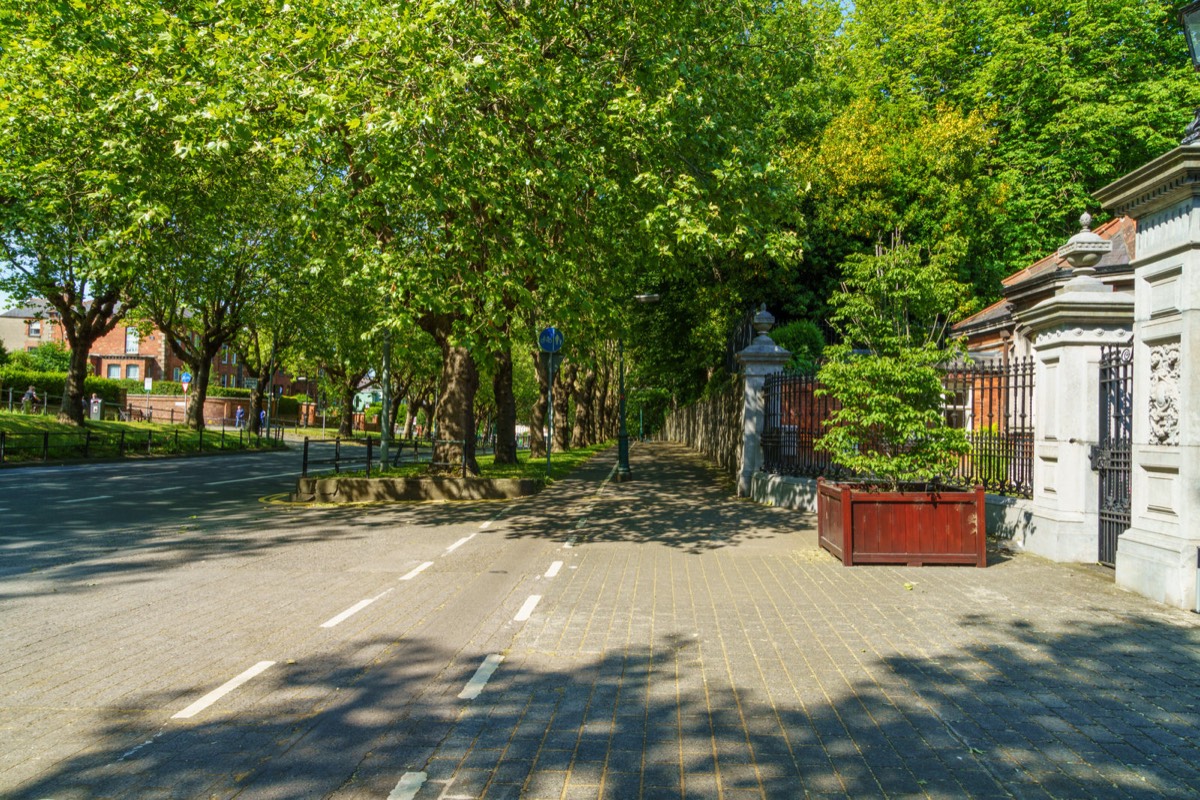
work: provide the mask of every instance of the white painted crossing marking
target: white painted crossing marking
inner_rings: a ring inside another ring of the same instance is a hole
[[[529,619],[541,599],[541,595],[531,595],[525,602],[514,618],[514,621],[525,621]]]
[[[489,528],[494,520],[487,520],[480,525],[480,530],[485,530]]]
[[[406,772],[388,796],[386,800],[413,800],[421,787],[427,779],[427,772]]]
[[[563,565],[563,561],[554,561],[543,576],[547,578],[554,578],[559,572]]]
[[[458,697],[462,699],[473,699],[477,698],[488,681],[505,657],[498,654],[490,654],[483,661]]]
[[[260,475],[249,477],[212,482],[207,482],[202,485],[209,486],[213,486],[266,479],[270,478],[288,476],[294,476],[298,473],[294,470],[288,472],[265,475]]]
[[[342,622],[381,598],[385,596],[393,590],[389,589],[376,596],[363,600],[321,624],[321,628],[331,628]]]
[[[63,504],[70,504],[86,502],[105,499],[111,499],[112,495],[99,495],[101,496],[96,496],[84,498],[78,498],[59,501]]]
[[[275,661],[261,661],[242,673],[211,692],[205,695],[181,711],[173,715],[172,719],[182,719],[191,718],[226,695],[274,665]]]
[[[425,562],[420,565],[405,575],[400,578],[400,580],[410,580],[416,577],[423,571],[433,565],[434,562]]]
[[[447,548],[446,553],[448,554],[470,541],[477,534],[472,534],[459,540]]]

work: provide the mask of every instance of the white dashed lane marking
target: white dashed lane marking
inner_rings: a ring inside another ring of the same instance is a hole
[[[417,576],[426,569],[433,565],[434,562],[424,562],[399,579],[404,581],[411,580]]]
[[[58,501],[63,504],[70,504],[94,501],[105,499],[111,499],[112,495],[102,495],[100,496],[96,496],[84,498],[80,498]]]
[[[374,597],[363,600],[323,623],[319,627],[326,628],[331,628],[342,622],[381,598],[385,596],[393,590],[389,589]]]
[[[181,711],[173,715],[172,719],[184,719],[193,717],[223,697],[274,665],[275,661],[261,661],[255,665],[211,692],[205,695]]]
[[[459,540],[447,548],[446,553],[448,554],[470,541],[477,534],[472,534]]]
[[[427,773],[423,772],[407,772],[402,777],[395,787],[388,796],[386,800],[412,800],[425,782],[427,778]]]
[[[543,576],[547,578],[554,578],[559,572],[563,565],[563,561],[554,561]]]
[[[525,602],[514,618],[514,621],[525,621],[530,618],[534,610],[540,601],[542,595],[531,595]]]
[[[477,698],[490,678],[504,658],[501,654],[489,654],[481,664],[460,694],[459,692],[458,699],[473,699]]]

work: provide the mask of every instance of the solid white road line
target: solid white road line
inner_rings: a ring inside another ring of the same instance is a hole
[[[191,718],[224,696],[277,663],[273,661],[261,661],[255,665],[211,692],[205,695],[181,711],[172,716],[172,719],[182,719]]]
[[[447,548],[446,553],[448,554],[452,552],[475,537],[476,534],[472,534],[459,540]]]
[[[87,502],[105,499],[111,499],[112,495],[103,495],[84,498],[80,498],[58,501],[63,504],[69,504]]]
[[[489,528],[494,520],[487,520],[480,525],[480,530],[485,530]]]
[[[178,486],[170,486],[168,487],[162,487],[154,489],[144,490],[144,493],[157,493],[183,490],[186,487]]]
[[[400,580],[410,580],[414,578],[427,568],[433,565],[434,562],[425,562],[405,575],[400,578]]]
[[[407,772],[402,777],[395,787],[388,796],[386,800],[413,800],[421,787],[427,779],[427,772]]]
[[[389,589],[374,597],[363,600],[327,621],[321,624],[321,628],[331,628],[383,597],[393,590]]]
[[[554,578],[559,572],[563,565],[563,561],[554,561],[543,576],[547,578]]]
[[[270,478],[288,476],[295,476],[298,474],[296,470],[286,472],[264,475],[260,475],[236,479],[212,482],[207,482],[201,485],[212,486],[259,480]]]
[[[541,595],[531,595],[525,602],[514,618],[514,621],[525,621],[529,619],[541,598]]]
[[[476,699],[492,675],[504,659],[503,655],[491,654],[486,657],[467,684],[463,691],[459,693],[458,698],[463,699]]]

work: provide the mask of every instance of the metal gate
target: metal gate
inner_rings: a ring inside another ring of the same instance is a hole
[[[1092,469],[1099,473],[1099,535],[1098,562],[1114,567],[1118,536],[1131,526],[1132,425],[1132,348],[1127,346],[1104,346],[1102,350],[1099,381],[1100,397],[1098,444],[1091,451]]]

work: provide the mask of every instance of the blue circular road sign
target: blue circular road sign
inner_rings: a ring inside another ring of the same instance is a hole
[[[561,348],[564,340],[563,335],[559,330],[554,327],[547,327],[540,332],[538,339],[540,348],[543,352],[552,353],[558,352]]]
[[[188,372],[186,372],[181,375],[181,382],[186,384],[192,382],[192,375]]]

